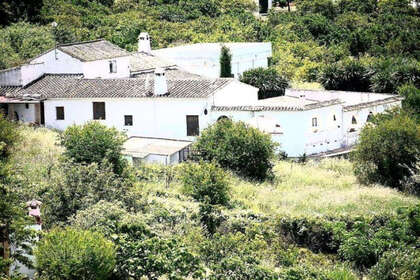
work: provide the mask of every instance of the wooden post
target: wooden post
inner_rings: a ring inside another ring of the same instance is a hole
[[[14,104],[8,104],[8,119],[12,121],[13,120],[15,119],[14,112],[15,112],[14,108]]]

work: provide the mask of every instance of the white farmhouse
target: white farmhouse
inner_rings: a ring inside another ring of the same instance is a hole
[[[170,163],[184,159],[180,153],[192,141],[207,127],[222,118],[244,121],[270,134],[273,138],[289,156],[310,155],[349,147],[354,144],[361,129],[371,115],[382,111],[391,106],[400,106],[401,98],[394,95],[350,92],[286,90],[286,96],[258,100],[258,89],[231,78],[220,78],[198,75],[178,66],[183,61],[172,62],[152,54],[150,48],[150,39],[146,32],[139,36],[139,52],[129,53],[104,40],[62,45],[39,56],[27,64],[0,72],[0,106],[10,119],[43,125],[62,130],[73,124],[83,124],[94,119],[108,126],[112,126],[124,131],[133,139],[132,143],[141,143],[150,150],[132,149],[132,152]],[[183,53],[186,61],[190,61],[187,53]],[[170,140],[185,141],[174,144]],[[155,139],[155,145],[149,144]],[[193,59],[197,54],[191,53]]]

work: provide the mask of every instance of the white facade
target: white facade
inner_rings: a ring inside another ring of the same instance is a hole
[[[267,43],[208,43],[188,45],[176,47],[154,50],[153,54],[159,57],[172,61],[189,72],[208,77],[215,78],[220,77],[220,57],[222,45],[228,47],[231,53],[232,57],[231,63],[232,67],[232,73],[236,79],[245,71],[259,67],[268,68],[268,60],[272,55],[272,51],[271,42]]]

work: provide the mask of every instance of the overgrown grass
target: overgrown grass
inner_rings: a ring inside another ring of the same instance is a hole
[[[408,196],[393,189],[377,186],[363,186],[358,184],[352,170],[352,166],[349,161],[342,159],[325,159],[319,162],[311,161],[305,164],[301,164],[285,161],[277,162],[274,169],[276,177],[275,182],[256,185],[252,182],[245,181],[236,177],[232,179],[233,196],[245,209],[252,209],[255,213],[295,216],[338,216],[359,215],[369,217],[377,215],[385,215],[394,213],[397,207],[410,206],[420,202],[419,198]]]

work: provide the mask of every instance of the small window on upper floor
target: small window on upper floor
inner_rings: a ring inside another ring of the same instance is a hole
[[[333,117],[333,121],[336,121],[336,115],[334,113]]]
[[[133,126],[133,116],[131,115],[126,115],[125,114],[124,119],[125,126]]]
[[[318,127],[318,122],[316,117],[314,118],[312,118],[312,127]]]
[[[109,62],[109,69],[110,73],[117,73],[117,64],[116,60],[112,60],[110,61]]]
[[[25,108],[28,109],[29,109],[29,104],[27,103],[25,103]]]
[[[356,120],[355,116],[352,116],[352,124],[355,125],[357,124],[357,120]]]

